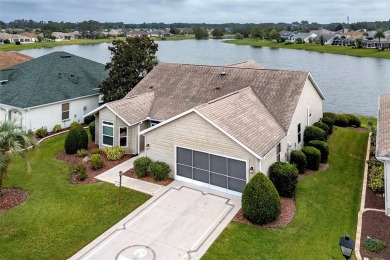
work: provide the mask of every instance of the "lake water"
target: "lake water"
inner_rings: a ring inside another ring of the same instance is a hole
[[[277,69],[309,71],[314,77],[326,97],[324,104],[324,111],[345,112],[366,115],[376,116],[378,112],[378,98],[380,94],[390,93],[390,59],[363,58],[332,54],[325,54],[314,52],[284,49],[277,49],[264,47],[258,48],[224,43],[218,40],[184,40],[182,41],[159,41],[158,60],[165,62],[214,65],[227,65],[251,59],[270,69]],[[105,64],[110,60],[109,43],[81,45],[72,45],[50,48],[25,50],[20,52],[33,57],[38,57],[56,51],[64,51]]]

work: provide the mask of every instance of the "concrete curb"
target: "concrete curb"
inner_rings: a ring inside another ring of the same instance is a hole
[[[360,246],[362,227],[362,219],[364,211],[372,210],[374,209],[366,209],[364,208],[365,204],[366,190],[367,184],[368,166],[367,162],[369,159],[371,143],[371,132],[370,132],[368,140],[368,142],[366,154],[366,159],[364,171],[363,183],[361,201],[360,209],[358,215],[358,221],[356,234],[355,243],[355,255],[358,260],[362,260],[362,258],[360,252]]]

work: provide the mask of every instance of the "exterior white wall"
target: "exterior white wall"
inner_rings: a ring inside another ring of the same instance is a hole
[[[271,149],[263,158],[261,161],[261,172],[262,172],[268,176],[269,176],[269,167],[274,163],[277,161],[277,145]],[[281,162],[288,162],[288,154],[287,137],[285,137],[280,141],[281,146],[280,159]]]
[[[249,180],[249,167],[254,166],[253,174],[259,171],[259,160],[235,142],[205,120],[195,113],[190,113],[161,127],[157,128],[152,131],[145,134],[145,143],[150,146],[145,149],[145,155],[154,160],[166,162],[171,167],[171,176],[174,177],[175,161],[175,150],[177,146],[200,151],[247,161]]]
[[[390,161],[385,161],[385,168],[384,166],[385,174],[385,210],[385,214],[388,216],[390,216],[390,175],[389,177],[390,171]]]
[[[75,121],[82,123],[83,121],[83,115],[89,112],[98,107],[98,96],[94,96],[90,97],[87,97],[44,106],[27,109],[20,109],[0,104],[0,121],[9,119],[9,111],[13,112],[17,111],[17,113],[11,113],[11,120],[13,116],[17,121],[21,121],[21,123],[26,130],[30,130],[34,131],[41,127],[45,127],[49,131],[53,130],[54,125],[59,124],[64,128],[69,127],[71,123]],[[69,120],[62,120],[62,103],[69,103]],[[82,108],[86,106],[85,110]]]

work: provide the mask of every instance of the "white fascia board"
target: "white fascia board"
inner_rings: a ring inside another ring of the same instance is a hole
[[[319,94],[324,101],[326,99],[320,88],[317,83],[309,71],[309,75],[308,78],[312,83]]]
[[[108,106],[105,107],[107,108],[113,113],[117,116],[124,122],[129,126],[131,126],[131,124],[129,123],[122,117],[113,110]]]
[[[85,98],[89,97],[98,96],[101,94],[91,94],[93,95],[89,95],[75,98],[64,100],[53,102],[31,107],[28,107],[24,108],[25,110],[38,108],[47,106],[49,105],[60,104],[76,100]]]
[[[84,118],[86,117],[94,114],[100,110],[106,107],[106,104],[102,104],[104,105],[100,106],[97,108],[82,116]]]

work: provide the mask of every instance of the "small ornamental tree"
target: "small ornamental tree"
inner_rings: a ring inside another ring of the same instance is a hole
[[[84,149],[88,149],[88,135],[85,130],[80,124],[76,123],[72,123],[71,127],[65,139],[65,152],[68,154],[76,154],[77,150]]]
[[[284,162],[276,162],[271,165],[269,172],[270,176],[270,179],[278,191],[280,196],[285,197],[295,197],[296,188],[298,181],[298,170],[295,165]]]
[[[306,156],[303,152],[298,150],[295,150],[291,152],[290,157],[290,163],[295,165],[297,168],[299,173],[303,174],[307,164]]]
[[[267,176],[260,172],[259,172],[254,176],[252,177],[245,187],[242,196],[242,206],[243,216],[253,223],[258,224],[265,224],[277,219],[281,211],[281,207],[280,198],[278,192],[273,184]]]
[[[318,127],[314,126],[307,126],[304,133],[304,142],[305,144],[313,140],[318,140],[325,141],[326,139],[326,135],[325,131]]]
[[[314,141],[311,141],[306,145],[317,148],[320,151],[321,155],[321,163],[326,163],[328,161],[329,149],[328,144],[325,142],[317,140],[312,140]]]
[[[309,169],[314,170],[318,170],[319,168],[321,158],[321,154],[319,150],[317,148],[309,146],[306,146],[302,148],[302,151],[305,155],[307,160],[307,164],[306,168]]]

